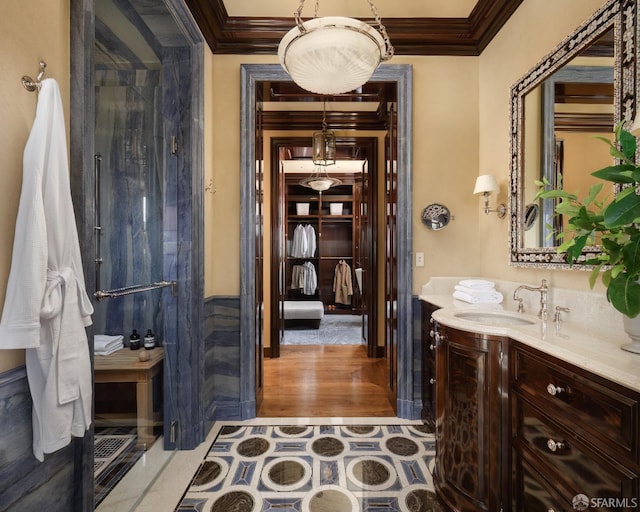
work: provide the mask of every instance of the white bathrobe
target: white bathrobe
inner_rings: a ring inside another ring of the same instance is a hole
[[[39,93],[35,120],[24,151],[22,188],[16,224],[12,260],[0,325],[0,349],[26,348],[26,368],[33,404],[33,448],[35,457],[42,462],[45,453],[51,453],[69,444],[72,436],[82,436],[90,425],[92,392],[90,356],[85,327],[91,324],[92,305],[86,293],[77,231],[71,198],[64,115],[58,85],[54,79],[44,79]]]

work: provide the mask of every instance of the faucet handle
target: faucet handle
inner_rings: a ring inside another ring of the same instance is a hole
[[[518,297],[513,300],[516,300],[518,302],[517,311],[519,313],[523,313],[524,311],[523,299]]]
[[[567,307],[557,306],[555,308],[554,322],[561,322],[561,312],[568,313],[570,312],[570,308]]]
[[[556,325],[556,335],[561,336],[560,332],[561,330],[562,321],[561,316],[561,312],[569,313],[570,311],[571,310],[567,307],[556,306],[555,309],[554,321]]]

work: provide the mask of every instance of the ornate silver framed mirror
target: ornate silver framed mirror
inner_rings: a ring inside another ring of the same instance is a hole
[[[592,178],[589,173],[613,163],[607,146],[594,136],[613,137],[613,127],[622,120],[631,125],[636,114],[636,82],[637,0],[610,0],[572,34],[564,40],[511,88],[510,180],[510,260],[512,265],[554,268],[568,268],[564,254],[558,254],[554,234],[560,221],[553,214],[555,206],[552,200],[533,200],[538,188],[535,182],[545,178],[556,186],[560,182],[570,191],[586,194]],[[600,251],[596,245],[583,250],[583,259]],[[530,216],[532,205],[537,206],[535,219]]]

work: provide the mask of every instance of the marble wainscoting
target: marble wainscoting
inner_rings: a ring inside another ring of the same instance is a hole
[[[24,367],[19,367],[0,374],[0,423],[2,431],[0,438],[0,511],[30,511],[45,510],[49,512],[67,512],[74,510],[75,490],[80,488],[80,483],[75,480],[74,467],[74,443],[54,453],[45,455],[44,463],[34,458],[32,447],[32,425],[31,420],[32,402]],[[50,496],[57,496],[54,501]]]
[[[214,421],[240,419],[240,297],[218,296],[206,298],[204,307],[205,327],[205,360],[203,396],[205,415],[205,432],[210,429]]]

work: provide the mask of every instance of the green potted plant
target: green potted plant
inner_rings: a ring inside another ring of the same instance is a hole
[[[563,215],[567,220],[563,228],[556,236],[559,242],[558,253],[566,253],[567,262],[572,266],[576,264],[594,266],[588,280],[592,289],[600,275],[605,286],[607,299],[617,311],[623,314],[626,332],[629,320],[640,316],[640,166],[635,163],[637,140],[632,134],[622,128],[622,122],[614,130],[615,139],[612,141],[602,137],[597,137],[609,145],[611,154],[619,163],[596,171],[591,174],[604,181],[590,187],[587,197],[581,201],[575,194],[562,190],[561,185],[554,189],[547,180],[536,183],[540,188],[535,198],[553,198],[558,200],[554,215]],[[620,186],[620,191],[602,200],[597,197],[606,182]],[[583,247],[598,244],[602,251],[595,257],[585,260],[580,258]],[[640,336],[637,340],[630,334],[634,343],[621,347],[627,350],[640,353]]]

